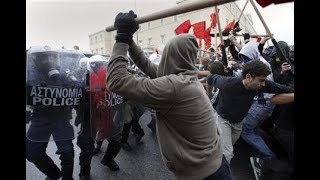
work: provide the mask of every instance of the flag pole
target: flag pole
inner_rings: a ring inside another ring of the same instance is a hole
[[[216,14],[217,22],[219,33],[221,47],[222,59],[222,63],[227,67],[228,64],[227,59],[226,52],[223,39],[222,37],[222,33],[221,29],[220,20],[218,12],[218,10],[217,6],[215,6],[215,10]]]
[[[249,1],[250,0],[247,0],[242,10],[238,19],[239,22],[240,20],[240,19],[245,9],[245,8],[247,5]]]
[[[217,32],[218,34],[217,29],[216,27],[215,30],[215,45],[216,51],[218,49],[217,38]]]
[[[143,23],[152,21],[176,15],[193,11],[201,9],[219,5],[227,3],[237,1],[235,0],[203,0],[201,1],[196,1],[184,4],[179,5],[168,9],[153,13],[145,16],[139,17],[138,17],[135,19],[138,24],[142,24]],[[106,27],[106,29],[105,30],[109,32],[115,30],[114,26],[113,25]]]
[[[215,6],[215,10],[217,21],[219,33],[220,41],[221,44],[224,45],[224,42],[222,38],[222,34],[221,30],[220,21],[219,17],[218,10],[217,6]]]

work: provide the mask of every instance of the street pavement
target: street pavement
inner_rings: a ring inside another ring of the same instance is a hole
[[[156,136],[147,126],[147,125],[151,119],[149,111],[146,111],[140,119],[140,123],[146,134],[138,144],[135,140],[135,136],[131,133],[128,141],[133,148],[133,150],[129,152],[122,149],[115,160],[120,167],[120,170],[115,172],[109,170],[108,167],[104,166],[100,163],[109,142],[104,141],[100,153],[94,156],[91,163],[92,168],[91,171],[91,180],[165,180],[173,180],[174,178],[173,174],[166,168],[161,158]],[[250,155],[250,148],[240,139],[235,145],[235,155],[231,162],[231,167],[235,177],[235,180],[255,180],[251,165],[249,159]],[[43,180],[47,177],[37,169],[33,164],[26,160],[26,180]],[[73,179],[79,179],[78,175],[80,170],[79,161],[79,156],[80,150],[76,143],[76,138],[74,141],[75,158]],[[49,142],[47,150],[48,155],[52,158],[55,163],[60,167],[60,163],[59,156],[55,154],[57,149],[54,142]]]

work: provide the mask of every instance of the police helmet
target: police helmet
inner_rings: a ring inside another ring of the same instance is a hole
[[[91,71],[96,69],[100,67],[105,65],[106,67],[107,63],[108,65],[109,59],[101,55],[93,55],[95,56],[91,56],[88,61],[87,65],[87,69]]]
[[[50,70],[50,69],[59,67],[58,55],[58,51],[51,48],[52,47],[46,46],[32,46],[28,51],[28,56],[37,68],[46,69]]]

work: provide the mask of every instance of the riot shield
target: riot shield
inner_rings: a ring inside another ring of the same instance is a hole
[[[84,78],[80,77],[76,78],[75,75],[79,69],[78,67],[79,61],[84,55],[75,51],[56,50],[46,46],[41,46],[37,47],[32,47],[27,51],[26,85],[26,136],[30,141],[45,142],[52,140],[56,141],[74,139],[80,132],[80,127],[75,126],[74,122],[76,118],[82,117],[81,106],[83,106],[85,81],[83,81]],[[82,76],[86,76],[84,72]]]
[[[98,141],[108,138],[114,134],[121,131],[122,127],[118,121],[123,114],[122,110],[122,106],[123,98],[115,93],[110,92],[107,86],[106,80],[107,74],[107,65],[108,61],[104,56],[97,55],[90,57],[88,67],[90,74],[90,104],[91,122],[93,130],[92,133],[92,137]]]

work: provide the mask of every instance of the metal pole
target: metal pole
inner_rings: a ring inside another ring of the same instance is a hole
[[[239,21],[243,13],[245,8],[247,5],[249,1],[250,0],[247,0],[244,6],[238,19],[238,21]]]
[[[176,6],[172,8],[164,10],[151,14],[145,16],[139,17],[136,18],[136,22],[139,24],[156,20],[176,15],[193,11],[205,8],[219,5],[227,3],[237,1],[235,0],[203,0],[201,1],[196,1],[189,3],[184,4]],[[110,26],[108,26],[105,30],[109,32],[115,30],[114,26],[112,25]]]
[[[270,30],[264,20],[258,9],[255,4],[253,0],[250,0],[251,3],[254,9],[263,25],[267,33],[272,40],[273,37]]]

